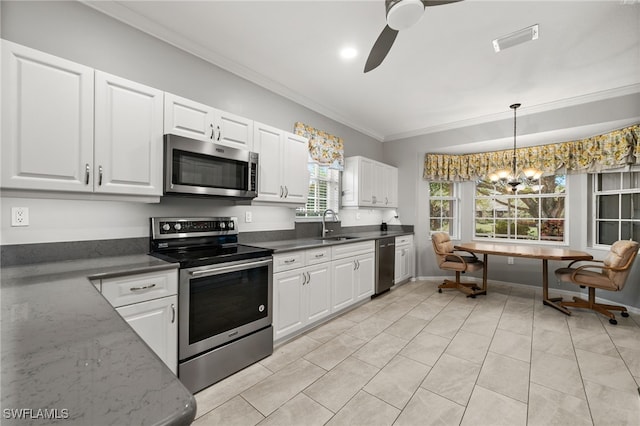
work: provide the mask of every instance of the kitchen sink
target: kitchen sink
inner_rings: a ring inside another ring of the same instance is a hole
[[[329,241],[344,241],[354,239],[359,237],[351,236],[334,236],[332,237],[327,237],[319,238],[320,240]]]

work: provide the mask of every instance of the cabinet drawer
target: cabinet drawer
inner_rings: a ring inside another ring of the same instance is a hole
[[[305,253],[306,252],[302,251],[289,252],[291,253],[279,254],[273,255],[273,272],[275,273],[289,270],[305,266]]]
[[[401,245],[406,245],[413,244],[413,235],[405,235],[407,236],[402,236],[396,237],[395,242],[396,246]]]
[[[171,270],[132,275],[102,280],[102,293],[107,300],[115,307],[117,307],[173,295],[177,295],[178,279],[176,270]]]
[[[332,259],[337,259],[354,256],[375,251],[375,240],[369,241],[356,243],[342,244],[331,247],[332,251]]]
[[[331,251],[329,247],[323,247],[325,248],[314,249],[310,249],[306,251],[306,265],[312,265],[321,263],[326,262],[331,260]]]

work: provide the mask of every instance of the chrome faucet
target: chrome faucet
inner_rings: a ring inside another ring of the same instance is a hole
[[[327,213],[331,213],[333,215],[334,221],[335,222],[339,221],[338,215],[331,209],[327,209],[323,212],[322,219],[322,237],[324,238],[328,232],[332,232],[334,230],[330,230],[326,229],[326,222],[325,220]]]

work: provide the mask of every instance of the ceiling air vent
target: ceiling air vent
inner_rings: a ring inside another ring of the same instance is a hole
[[[536,24],[531,26],[493,40],[493,46],[496,53],[510,47],[530,41],[538,39],[539,35],[539,31],[538,24]]]

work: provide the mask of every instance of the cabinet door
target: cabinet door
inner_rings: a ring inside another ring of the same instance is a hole
[[[177,296],[168,296],[170,297],[161,298],[117,308],[116,310],[129,324],[153,351],[161,358],[175,375],[177,371]]]
[[[308,139],[291,133],[284,134],[282,163],[283,173],[284,200],[291,203],[298,203],[303,204],[307,202],[309,187],[308,156]]]
[[[386,186],[385,177],[385,165],[381,163],[374,162],[372,165],[373,174],[372,179],[373,182],[372,187],[372,202],[373,206],[378,207],[385,207]]]
[[[254,124],[253,120],[223,111],[217,109],[213,111],[215,115],[214,120],[216,131],[215,139],[216,143],[249,150],[253,150]]]
[[[282,153],[281,142],[282,131],[259,123],[254,123],[254,149],[259,155],[258,178],[258,194],[257,201],[280,201],[284,193],[281,174],[282,168]]]
[[[359,256],[355,259],[357,264],[355,286],[356,294],[355,301],[359,301],[368,298],[374,294],[375,280],[375,258],[373,253],[365,255]]]
[[[332,272],[331,283],[332,293],[331,292],[332,313],[350,305],[355,302],[354,301],[355,270],[356,264],[353,258],[348,258],[332,262]]]
[[[96,71],[95,76],[95,155],[94,188],[96,192],[118,194],[153,195],[158,196],[162,195],[162,170],[163,92],[119,77]]]
[[[303,286],[304,278],[301,270],[274,274],[273,291],[274,315],[273,319],[274,327],[274,339],[279,339],[301,328],[304,324],[304,313]]]
[[[208,106],[197,102],[168,93],[164,94],[164,133],[168,133],[205,141],[213,141],[216,136],[216,131],[214,123],[215,117],[214,108]]]
[[[310,323],[320,319],[328,315],[331,311],[330,292],[331,294],[330,279],[331,275],[330,270],[330,263],[327,263],[306,269],[307,280],[305,286],[305,294],[307,308],[306,313],[306,322]]]
[[[363,206],[374,206],[373,197],[374,175],[373,162],[370,160],[362,158],[360,163],[359,172],[359,200],[358,205]]]
[[[406,248],[402,247],[396,245],[395,254],[395,259],[394,268],[395,266],[394,275],[394,283],[399,283],[404,279],[404,275],[403,268],[405,267],[406,257]]]
[[[384,177],[383,183],[384,187],[384,202],[386,207],[397,207],[398,177],[398,168],[390,166],[385,166],[383,171]]]
[[[2,40],[2,135],[1,184],[3,188],[52,190],[91,192],[93,185],[92,171],[93,161],[93,106],[94,96],[93,69],[32,49]]]

